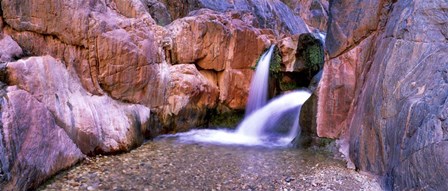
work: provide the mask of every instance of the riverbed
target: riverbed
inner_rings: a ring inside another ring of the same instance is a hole
[[[170,190],[370,190],[381,190],[380,186],[374,178],[346,168],[344,162],[334,158],[333,154],[320,149],[307,149],[275,148],[252,146],[221,145],[180,141],[174,137],[166,137],[149,141],[140,147],[130,152],[117,155],[91,157],[74,167],[59,174],[42,186],[39,190]]]

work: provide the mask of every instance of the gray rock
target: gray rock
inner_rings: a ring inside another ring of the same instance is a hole
[[[221,12],[233,10],[250,12],[257,17],[258,28],[270,28],[276,31],[293,34],[298,34],[308,32],[305,22],[298,16],[294,15],[290,8],[281,1],[249,0],[225,0],[221,1],[211,0],[195,0],[186,2],[186,0],[178,0],[172,1],[164,0],[163,2],[170,12],[174,19],[180,18],[184,17],[194,10],[198,10],[202,8],[206,8]]]
[[[156,22],[158,24],[163,26],[167,25],[172,22],[172,18],[170,13],[165,5],[157,0],[141,0],[148,9],[148,11],[152,17]]]

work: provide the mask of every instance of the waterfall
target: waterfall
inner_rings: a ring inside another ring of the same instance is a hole
[[[267,100],[267,95],[269,74],[270,62],[274,48],[274,45],[272,45],[267,52],[262,55],[257,65],[256,71],[251,82],[249,93],[248,102],[246,105],[246,118],[253,112],[257,110],[266,104]]]
[[[194,130],[184,133],[180,133],[171,136],[177,137],[181,140],[186,141],[203,142],[221,144],[256,145],[263,146],[286,146],[290,144],[293,139],[297,136],[300,131],[299,122],[299,115],[301,107],[305,101],[312,95],[309,92],[300,90],[287,93],[272,99],[267,105],[267,93],[270,62],[274,46],[271,46],[268,51],[262,55],[257,66],[255,75],[252,79],[251,84],[248,102],[246,108],[246,114],[244,119],[238,126],[236,130],[218,129],[210,129]]]
[[[302,104],[312,95],[306,91],[300,91],[302,90],[288,93],[278,97],[269,102],[267,105],[254,112],[243,120],[238,127],[236,133],[252,137],[257,137],[262,140],[279,141],[286,140],[286,143],[292,141],[299,131],[299,114]]]

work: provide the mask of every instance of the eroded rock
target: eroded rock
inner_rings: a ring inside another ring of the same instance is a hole
[[[208,109],[212,109],[216,107],[218,99],[219,93],[218,87],[199,72],[193,64],[180,64],[169,67],[170,79],[171,79],[167,96],[167,102],[160,110],[161,122],[167,127],[165,131],[173,131],[171,132],[185,131],[189,130],[192,126],[202,126],[206,125],[208,119],[206,117]]]
[[[143,142],[144,136],[149,130],[147,124],[149,116],[149,110],[146,106],[131,104],[127,104],[114,100],[107,96],[96,96],[89,93],[83,89],[75,75],[73,68],[67,68],[60,62],[49,56],[42,57],[32,57],[25,60],[21,60],[7,64],[8,80],[8,84],[15,85],[31,94],[49,110],[55,118],[59,126],[63,128],[68,135],[85,154],[104,153],[110,153],[128,150],[137,146]]]
[[[2,47],[0,50],[0,63],[5,62],[9,62],[14,60],[21,56],[23,53],[23,52],[19,45],[8,35],[2,35],[0,32],[0,47]]]
[[[206,9],[202,10],[195,12],[193,16],[186,17],[175,21],[166,28],[172,33],[173,41],[173,50],[172,55],[173,59],[173,63],[196,63],[202,69],[221,71],[227,68],[239,69],[248,68],[254,65],[256,60],[259,56],[270,43],[269,38],[262,30],[255,28],[249,23],[243,20],[251,15],[242,15],[236,12],[224,14]]]
[[[330,122],[339,126],[336,133],[329,130],[321,131],[321,135],[344,138],[349,147],[347,152],[356,168],[385,177],[386,188],[402,190],[413,189],[428,189],[443,190],[448,188],[446,182],[436,177],[448,174],[447,169],[439,166],[446,161],[445,142],[447,135],[446,117],[448,94],[448,64],[445,58],[448,52],[448,43],[446,36],[448,29],[446,12],[448,4],[442,0],[428,2],[399,0],[400,1],[385,1],[374,6],[371,1],[361,1],[362,5],[371,5],[374,9],[361,7],[362,16],[355,16],[360,12],[352,11],[356,4],[352,2],[335,2],[332,8],[332,19],[327,44],[331,57],[338,56],[326,65],[320,95],[318,127],[330,127]],[[335,96],[334,91],[345,104],[340,104],[328,98]],[[353,19],[361,23],[357,24],[343,20]],[[342,73],[348,80],[341,80]],[[348,105],[350,97],[354,100]]]
[[[249,12],[256,17],[256,22],[253,26],[260,28],[269,28],[274,30],[276,34],[280,34],[284,33],[291,34],[298,34],[308,32],[309,30],[302,18],[295,16],[291,10],[285,4],[280,1],[249,0],[240,0],[236,1],[232,0],[224,0],[220,1],[208,0],[195,0],[191,1],[181,0],[161,0],[167,7],[174,19],[182,18],[190,14],[190,12],[204,8],[222,12],[233,10],[240,12]]]
[[[40,102],[27,92],[16,87],[7,87],[7,93],[1,99],[1,120],[2,124],[0,136],[0,189],[5,190],[25,190],[37,188],[41,183],[61,170],[70,167],[85,157],[66,133],[58,124],[52,113]]]
[[[323,32],[327,30],[328,15],[329,9],[329,1],[327,0],[280,0],[290,7],[294,14],[300,16],[308,26]]]
[[[172,17],[166,6],[161,2],[160,2],[157,0],[142,0],[142,3],[147,6],[148,11],[152,17],[156,22],[158,24],[163,26],[167,25],[173,21]]]
[[[5,22],[8,24],[6,32],[12,36],[24,50],[28,51],[32,55],[45,55],[49,54],[64,61],[68,65],[74,66],[83,85],[89,92],[98,95],[108,94],[114,98],[124,101],[154,106],[163,104],[163,87],[167,82],[157,75],[163,74],[157,64],[165,62],[160,41],[165,36],[165,31],[157,25],[147,12],[143,4],[139,1],[110,1],[106,2],[98,1],[89,3],[34,0],[21,5],[18,1],[2,1]],[[159,87],[162,91],[151,91]],[[71,23],[66,25],[60,23]]]
[[[172,32],[173,43],[172,55],[174,64],[183,63],[194,63],[202,70],[206,77],[219,87],[219,102],[227,107],[234,109],[244,109],[247,99],[249,89],[250,81],[256,61],[261,54],[273,42],[273,34],[268,30],[262,30],[253,27],[246,18],[253,18],[250,14],[243,14],[236,12],[218,13],[218,12],[205,9],[201,9],[190,16],[177,20],[168,26],[168,30]]]
[[[326,44],[330,57],[334,57],[338,56],[348,49],[350,49],[355,45],[369,36],[378,29],[379,25],[380,25],[387,21],[387,16],[391,3],[388,1],[381,1],[367,0],[354,2],[347,0],[342,0],[331,3],[329,24]]]

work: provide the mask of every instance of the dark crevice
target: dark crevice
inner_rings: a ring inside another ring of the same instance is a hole
[[[345,54],[355,48],[365,40],[369,38],[370,36],[375,35],[377,34],[377,30],[370,30],[366,35],[362,37],[358,40],[353,43],[352,45],[348,46],[345,50],[334,56],[330,57],[330,59],[332,59],[340,57],[340,56]]]
[[[296,54],[296,59],[300,62],[305,64],[306,70],[308,73],[308,85],[311,80],[323,67],[325,61],[324,58],[324,47],[322,43],[319,39],[314,37],[313,34],[309,33],[304,33],[299,36],[299,39]]]

